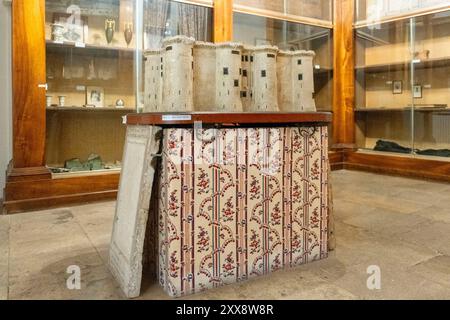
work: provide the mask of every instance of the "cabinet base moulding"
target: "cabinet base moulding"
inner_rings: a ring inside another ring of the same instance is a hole
[[[58,178],[54,178],[50,177],[46,179],[22,180],[12,180],[8,178],[4,191],[4,207],[8,214],[32,210],[48,208],[104,200],[112,200],[116,198],[120,172],[115,172],[98,175],[88,175],[76,177]]]
[[[343,161],[343,169],[366,171],[377,173],[402,176],[414,178],[426,179],[450,182],[450,161],[435,160],[431,159],[416,158],[405,156],[401,156],[378,154],[372,154],[361,152],[349,151],[345,151]]]

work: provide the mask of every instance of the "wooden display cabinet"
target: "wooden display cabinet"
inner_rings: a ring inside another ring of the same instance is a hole
[[[448,179],[450,175],[450,137],[449,133],[450,103],[449,77],[450,71],[449,47],[450,39],[450,6],[439,1],[417,2],[411,3],[411,8],[401,7],[399,2],[359,0],[356,2],[355,43],[355,141],[358,152],[347,151],[343,161],[345,167],[433,178]],[[373,13],[376,7],[380,15]]]
[[[138,104],[136,100],[135,63],[135,36],[127,43],[124,32],[127,27],[135,34],[134,23],[134,0],[124,0],[109,2],[84,0],[74,5],[52,0],[12,1],[13,41],[13,159],[8,170],[4,204],[8,212],[79,202],[112,198],[116,196],[122,153],[122,144],[125,134],[122,116],[135,111]],[[98,154],[101,158],[94,169],[91,165],[70,169],[66,167],[69,159],[77,159],[84,163],[91,154]],[[105,28],[107,19],[113,20],[112,27],[114,34],[108,43]]]
[[[66,7],[62,1],[46,0],[12,1],[13,29],[14,153],[8,172],[4,203],[8,213],[37,208],[102,199],[110,199],[116,197],[125,128],[122,123],[122,115],[138,110],[143,90],[141,54],[139,50],[149,48],[164,37],[185,32],[184,23],[177,20],[180,12],[187,14],[192,10],[192,4],[214,9],[202,13],[204,17],[202,23],[208,26],[202,36],[192,35],[201,40],[220,42],[233,40],[233,0],[215,0],[177,1],[159,3],[149,0],[143,2],[144,7],[141,13],[135,11],[136,2],[132,0],[99,1],[81,0],[76,4],[80,7]],[[321,56],[321,69],[316,71],[318,89],[324,91],[323,109],[329,110],[331,105],[330,86],[331,62],[330,58],[331,0],[323,0],[320,6],[303,10],[303,16],[298,16],[293,6],[288,14],[270,13],[267,17],[309,25],[318,32],[303,35],[297,40],[308,49],[323,48]],[[92,153],[100,155],[103,163],[116,169],[68,172],[66,167],[67,160],[77,158],[84,162]],[[89,108],[89,91],[96,87],[103,95],[102,108]],[[162,30],[159,12],[167,8],[170,19]],[[129,44],[125,40],[124,31],[130,23],[133,27],[133,36]],[[107,41],[107,28],[111,23],[106,20],[113,20],[114,36]],[[115,108],[118,99],[124,100],[124,108]],[[72,30],[66,22],[75,23],[78,27]],[[143,25],[136,27],[138,17]],[[268,12],[254,12],[260,16]],[[63,107],[59,96],[64,96]],[[61,28],[65,29],[61,40]]]

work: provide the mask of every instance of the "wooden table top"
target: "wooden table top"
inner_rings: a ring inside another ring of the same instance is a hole
[[[217,124],[223,126],[234,126],[258,124],[269,125],[284,124],[282,125],[303,123],[314,124],[320,124],[324,125],[332,121],[332,114],[329,112],[310,112],[288,113],[281,112],[247,113],[231,113],[209,112],[192,112],[188,113],[135,113],[126,115],[126,124],[131,125],[153,125],[162,126],[185,125],[192,125],[196,122],[201,122],[204,124]]]

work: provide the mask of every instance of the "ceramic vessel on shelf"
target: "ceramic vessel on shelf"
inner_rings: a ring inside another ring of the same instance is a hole
[[[132,40],[133,36],[133,24],[131,23],[125,23],[124,37],[127,44],[127,46],[129,46]]]
[[[64,26],[61,24],[56,23],[52,24],[52,40],[56,42],[63,42],[64,38],[63,34],[64,32]]]
[[[65,106],[65,100],[66,96],[60,95],[62,96],[58,96],[59,102],[59,106]]]
[[[125,102],[124,104],[124,100],[120,99],[119,98],[116,102],[116,108],[124,108]]]
[[[49,107],[51,106],[52,100],[52,95],[46,95],[46,106]]]
[[[109,44],[112,42],[114,35],[115,27],[115,23],[116,23],[114,19],[106,19],[105,22],[105,34],[108,45]]]

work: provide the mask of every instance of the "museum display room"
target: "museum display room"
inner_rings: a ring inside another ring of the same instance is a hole
[[[335,215],[342,232],[342,210],[366,212],[365,206],[379,205],[389,212],[395,205],[382,207],[388,196],[402,194],[396,183],[404,178],[439,181],[445,190],[450,179],[450,2],[441,0],[37,0],[11,0],[2,5],[11,7],[12,154],[7,166],[2,206],[5,214],[23,214],[35,210],[70,210],[78,205],[112,203],[107,241],[101,255],[111,277],[127,299],[143,295],[148,277],[156,281],[167,298],[213,291],[220,286],[263,276],[279,270],[323,260],[324,265],[336,248]],[[356,209],[348,198],[355,196],[342,186],[353,184],[344,175],[349,172],[374,177],[385,174],[394,187],[387,195],[363,185],[364,203]],[[402,213],[420,212],[422,208],[398,209]]]

